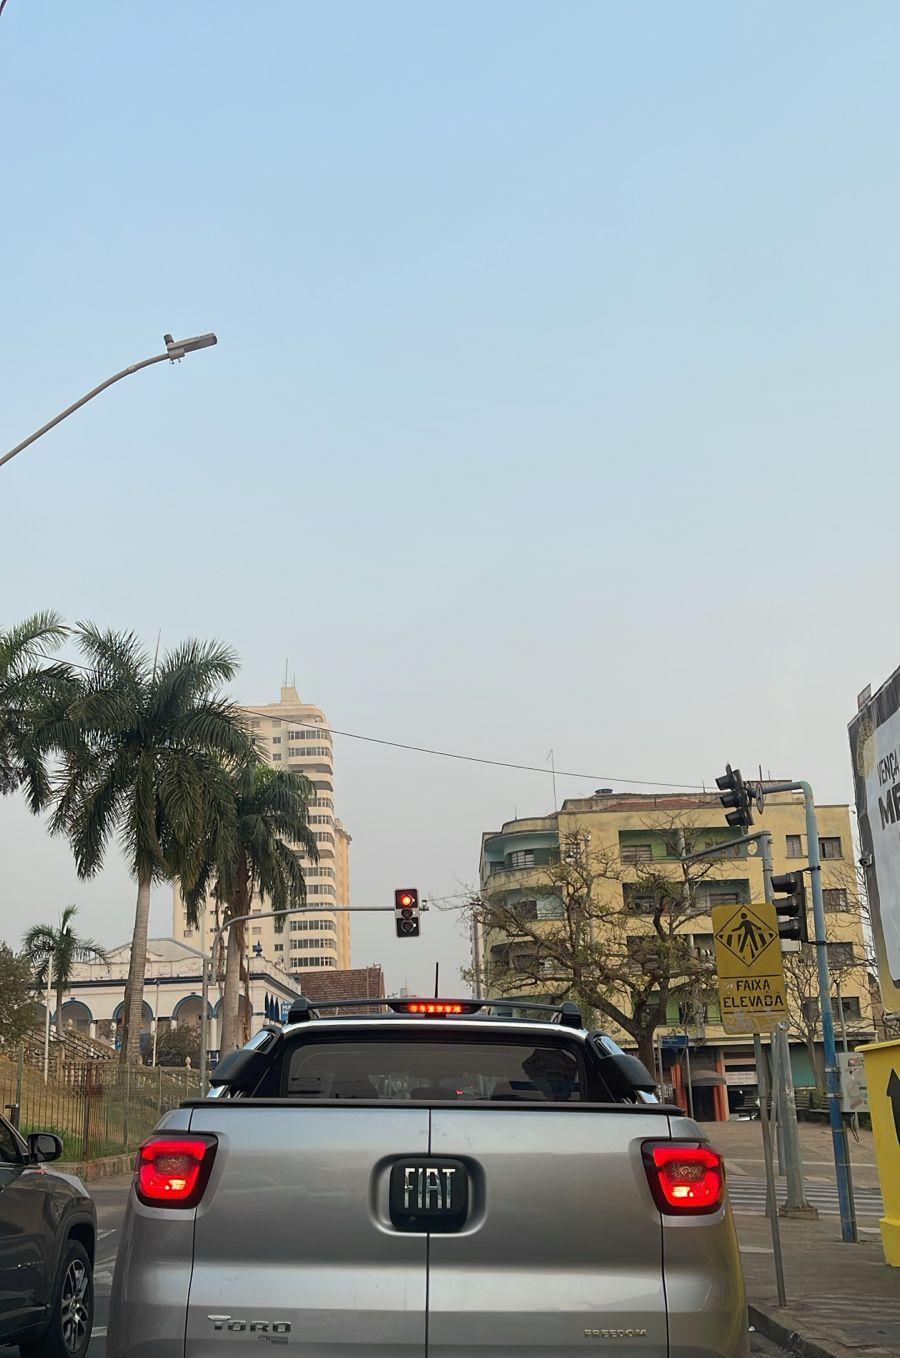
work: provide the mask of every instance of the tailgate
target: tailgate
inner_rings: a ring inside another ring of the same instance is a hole
[[[520,1358],[558,1358],[567,1350],[597,1348],[609,1352],[666,1358],[668,1344],[660,1215],[650,1195],[641,1157],[641,1141],[667,1136],[669,1122],[658,1114],[607,1111],[586,1107],[533,1109],[520,1106],[479,1109],[460,1106],[432,1109],[431,1156],[458,1158],[469,1168],[471,1208],[466,1225],[459,1232],[430,1235],[428,1358]]]
[[[347,1105],[260,1107],[236,1102],[193,1109],[190,1130],[215,1132],[218,1144],[212,1175],[197,1212],[185,1358],[260,1354],[260,1342],[290,1345],[291,1353],[309,1358],[368,1358],[425,1358],[427,1236],[394,1232],[388,1213],[389,1173],[398,1156],[422,1157],[429,1150],[427,1109]]]

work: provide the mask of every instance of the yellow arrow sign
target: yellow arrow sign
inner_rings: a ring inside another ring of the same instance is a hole
[[[725,905],[713,907],[711,913],[715,947],[722,1022],[727,1033],[770,1033],[778,1023],[788,1019],[780,941],[774,905],[769,902],[750,905]]]

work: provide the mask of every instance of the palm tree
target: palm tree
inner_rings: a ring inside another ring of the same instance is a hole
[[[102,946],[91,939],[80,937],[71,926],[78,909],[74,904],[63,909],[59,926],[40,924],[32,926],[26,933],[23,940],[23,952],[28,958],[35,972],[36,985],[46,992],[49,969],[56,996],[56,1032],[62,1036],[62,1009],[65,995],[70,988],[73,968],[77,962],[94,960],[107,962],[107,955]]]
[[[9,794],[24,785],[32,811],[38,811],[45,803],[50,792],[41,741],[37,739],[37,725],[46,717],[47,705],[67,692],[72,675],[68,665],[54,661],[44,666],[40,662],[59,647],[68,632],[61,619],[55,612],[43,611],[8,629],[0,630],[0,795]]]
[[[275,911],[295,909],[306,904],[306,884],[296,848],[302,847],[314,862],[318,856],[314,836],[308,825],[308,803],[313,790],[307,778],[290,770],[276,770],[256,760],[225,773],[231,807],[228,814],[218,814],[208,825],[204,862],[183,893],[189,922],[196,927],[204,899],[210,893],[225,910],[225,919],[249,914],[254,896]],[[245,924],[234,924],[228,932],[220,1050],[225,1053],[238,1046],[241,961],[244,955]]]
[[[154,882],[196,876],[203,828],[216,813],[215,795],[222,790],[221,761],[246,762],[256,751],[241,711],[221,694],[221,685],[232,678],[238,665],[233,651],[219,643],[188,640],[158,660],[150,657],[132,633],[103,632],[84,622],[74,631],[88,664],[64,718],[53,726],[53,741],[62,762],[51,829],[69,835],[80,877],[89,878],[101,868],[110,838],[117,834],[138,887],[124,1014],[122,1061],[138,1062],[151,889]]]

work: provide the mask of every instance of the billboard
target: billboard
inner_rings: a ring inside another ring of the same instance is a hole
[[[849,726],[851,753],[862,860],[865,870],[880,983],[886,1012],[900,1012],[900,672],[899,668],[873,696],[865,689],[858,699],[859,709]]]

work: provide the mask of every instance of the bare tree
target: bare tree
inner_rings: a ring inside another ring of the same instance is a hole
[[[531,870],[528,888],[489,888],[469,903],[469,912],[492,943],[484,974],[489,989],[511,996],[544,995],[555,1002],[568,997],[577,1001],[587,1017],[600,1013],[634,1039],[641,1059],[652,1069],[654,1032],[664,1023],[673,997],[692,1007],[715,993],[715,970],[710,950],[693,945],[691,926],[709,917],[708,885],[723,857],[717,856],[690,862],[687,856],[700,845],[693,822],[675,814],[663,825],[656,821],[647,829],[666,840],[666,858],[623,864],[617,851],[591,850],[588,839],[576,833],[564,835],[558,856],[543,868]]]
[[[798,952],[785,954],[783,961],[790,1030],[805,1043],[818,1088],[824,1089],[826,1085],[823,1049],[821,1045],[822,1025],[816,947],[814,943],[802,943]],[[868,994],[869,971],[866,956],[856,948],[851,940],[830,940],[829,967],[832,990],[832,1006],[836,1005],[839,993],[848,981],[863,994]],[[830,932],[826,918],[826,939]],[[840,1025],[840,1015],[836,1014],[836,1022]]]

